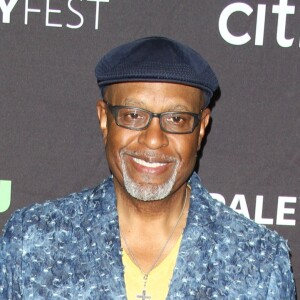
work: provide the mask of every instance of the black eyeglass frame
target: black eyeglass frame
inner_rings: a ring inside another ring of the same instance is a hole
[[[203,110],[202,108],[199,114],[198,114],[190,112],[180,111],[166,112],[158,113],[154,113],[145,109],[140,108],[132,106],[112,105],[106,100],[104,98],[103,101],[107,106],[109,110],[112,114],[117,125],[124,128],[132,130],[141,131],[148,128],[151,123],[152,119],[155,117],[159,118],[159,121],[161,130],[167,133],[176,134],[188,134],[192,133],[199,124],[201,120]],[[177,113],[182,113],[190,115],[194,117],[194,121],[193,126],[191,130],[186,132],[175,132],[165,129],[162,123],[162,119],[161,117],[168,114],[172,114],[172,113],[176,114]],[[119,110],[123,108],[134,109],[136,109],[140,111],[146,112],[150,117],[147,124],[143,127],[139,128],[135,128],[123,125],[118,122],[118,118],[117,118]]]

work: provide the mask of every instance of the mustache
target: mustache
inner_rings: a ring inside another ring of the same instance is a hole
[[[176,157],[164,154],[162,154],[152,151],[135,151],[123,149],[120,152],[120,156],[127,155],[133,156],[137,157],[152,158],[169,162],[177,162],[178,160]]]

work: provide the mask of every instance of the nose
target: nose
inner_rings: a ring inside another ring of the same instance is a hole
[[[160,126],[159,119],[160,118],[154,117],[151,121],[150,125],[145,129],[141,131],[138,140],[139,143],[144,145],[148,148],[153,150],[161,148],[167,146],[169,143],[167,135],[164,131],[162,131]]]

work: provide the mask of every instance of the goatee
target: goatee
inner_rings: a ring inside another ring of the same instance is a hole
[[[166,198],[170,194],[175,183],[178,171],[179,160],[171,156],[161,155],[156,154],[152,152],[140,152],[121,150],[120,154],[121,160],[121,165],[125,187],[128,193],[133,197],[140,200],[145,201],[151,201],[160,200]],[[175,163],[174,170],[169,179],[165,183],[161,184],[154,184],[149,181],[150,176],[143,176],[144,183],[139,183],[133,180],[128,173],[128,170],[125,162],[124,155],[137,155],[145,157],[157,158],[157,159]]]

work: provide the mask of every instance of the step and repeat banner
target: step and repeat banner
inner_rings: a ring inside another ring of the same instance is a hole
[[[203,182],[214,198],[257,222],[277,231],[288,240],[291,250],[293,268],[297,285],[300,290],[300,102],[300,1],[292,0],[131,0],[0,0],[0,226],[1,230],[13,211],[36,202],[42,202],[60,197],[87,187],[93,187],[109,175],[96,112],[96,104],[99,94],[94,74],[94,67],[101,56],[117,45],[142,37],[156,35],[169,37],[187,44],[199,52],[208,60],[218,76],[220,84],[220,95],[212,107],[212,117],[209,129],[197,168]]]

